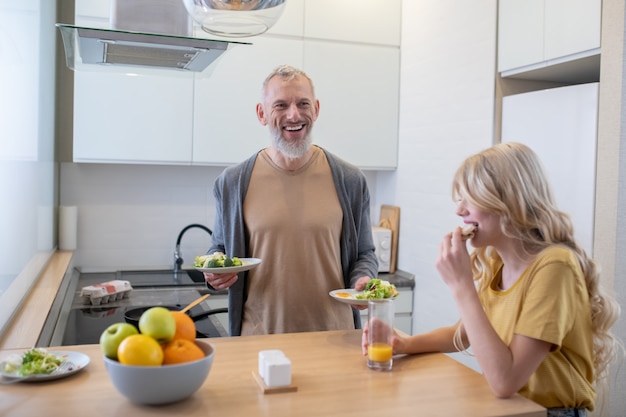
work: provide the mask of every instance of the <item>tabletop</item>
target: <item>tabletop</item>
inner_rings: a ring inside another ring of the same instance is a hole
[[[392,372],[370,371],[361,352],[361,330],[353,330],[205,339],[214,346],[216,352],[211,372],[202,387],[187,399],[174,404],[158,406],[142,406],[131,403],[117,391],[109,380],[98,345],[67,346],[48,349],[79,351],[90,356],[90,363],[84,370],[62,379],[45,382],[0,385],[0,416],[47,415],[80,416],[147,416],[170,415],[201,416],[356,416],[361,417],[390,415],[401,416],[503,416],[536,417],[547,415],[544,408],[518,395],[508,399],[498,399],[493,395],[482,375],[443,354],[425,354],[395,357]],[[295,392],[264,393],[253,376],[258,368],[258,351],[270,349],[281,349],[292,362],[292,384],[298,388]],[[7,355],[18,351],[0,351],[0,360]]]

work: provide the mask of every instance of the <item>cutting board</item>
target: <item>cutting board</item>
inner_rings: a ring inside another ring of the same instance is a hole
[[[390,268],[389,273],[393,273],[396,271],[397,259],[397,253],[399,233],[400,211],[400,206],[381,205],[379,224],[380,227],[391,229],[392,241],[391,251]]]

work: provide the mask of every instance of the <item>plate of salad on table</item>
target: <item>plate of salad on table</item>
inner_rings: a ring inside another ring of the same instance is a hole
[[[8,380],[19,380],[14,382],[33,382],[48,381],[67,377],[80,371],[89,365],[90,360],[89,356],[79,352],[69,351],[49,351],[43,348],[33,348],[21,354],[13,354],[3,359],[0,363],[0,376]]]

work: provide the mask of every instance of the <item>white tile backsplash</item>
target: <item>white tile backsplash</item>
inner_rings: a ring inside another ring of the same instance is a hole
[[[94,164],[82,164],[62,163],[60,204],[78,205],[78,249],[76,253],[76,265],[89,270],[112,270],[123,268],[148,266],[155,267],[172,266],[175,243],[180,231],[188,224],[199,223],[212,229],[215,211],[212,190],[213,182],[223,168],[207,167]],[[185,264],[190,264],[195,256],[204,253],[210,244],[210,237],[203,230],[194,228],[186,232],[180,244]]]
[[[163,166],[115,164],[85,164],[63,163],[61,167],[61,181],[60,204],[78,206],[78,247],[76,253],[76,265],[86,271],[110,271],[122,268],[169,267],[173,266],[173,254],[178,233],[186,226],[193,223],[202,224],[212,229],[215,215],[214,199],[212,193],[213,182],[224,168],[216,167]],[[181,242],[181,252],[186,265],[190,265],[196,256],[205,253],[211,243],[209,235],[201,229],[193,228],[186,231]],[[373,184],[371,190],[373,197],[375,193],[375,172],[365,172],[369,182]],[[379,214],[376,203],[372,197],[372,219],[377,223]]]

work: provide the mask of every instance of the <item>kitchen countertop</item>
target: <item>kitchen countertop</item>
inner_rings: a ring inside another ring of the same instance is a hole
[[[35,346],[42,332],[49,313],[53,307],[59,291],[63,291],[64,283],[69,280],[67,276],[72,268],[73,251],[55,251],[48,263],[19,309],[15,313],[8,328],[0,338],[0,349],[17,348],[29,348]]]
[[[83,352],[90,357],[91,363],[82,371],[63,379],[46,382],[6,385],[0,391],[0,415],[7,417],[28,415],[99,416],[151,416],[159,415],[210,416],[306,416],[349,415],[363,417],[387,415],[418,415],[431,416],[444,415],[537,417],[546,415],[545,409],[518,395],[505,399],[496,399],[481,375],[443,354],[427,354],[396,357],[392,372],[380,372],[369,370],[360,348],[361,330],[352,330],[206,339],[215,346],[216,353],[211,372],[201,388],[192,396],[178,403],[162,406],[140,406],[132,404],[114,388],[108,377],[98,345],[69,346],[61,349]],[[296,392],[262,394],[253,376],[258,364],[258,351],[266,349],[281,349],[292,362],[292,383],[298,387]],[[18,351],[0,351],[0,358]]]

